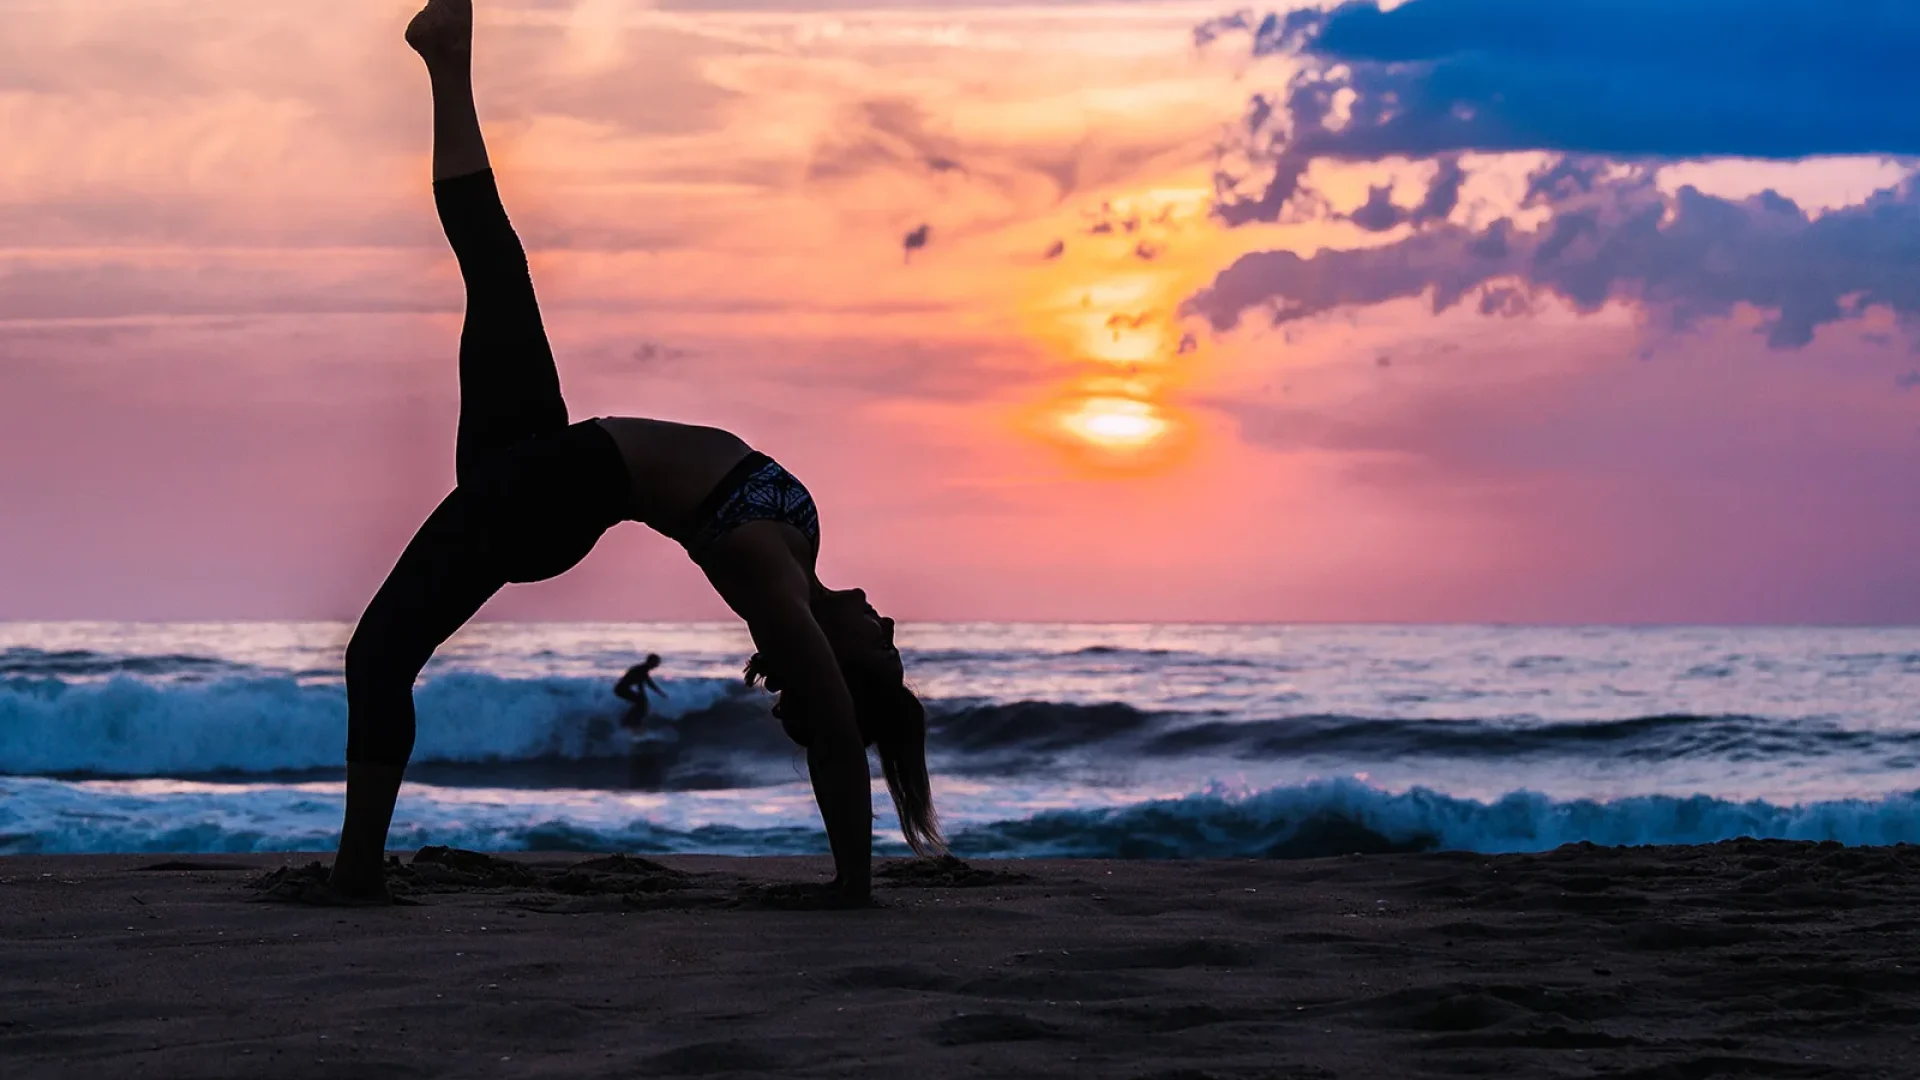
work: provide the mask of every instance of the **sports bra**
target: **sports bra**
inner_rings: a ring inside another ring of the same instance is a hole
[[[772,520],[792,525],[806,537],[817,553],[819,542],[818,512],[811,494],[797,478],[764,453],[752,451],[729,471],[690,514],[686,526],[673,536],[697,562],[708,546],[724,534],[745,523],[758,520]]]

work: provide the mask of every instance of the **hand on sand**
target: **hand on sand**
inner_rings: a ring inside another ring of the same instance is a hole
[[[429,0],[425,7],[413,17],[405,31],[405,41],[430,63],[447,60],[464,60],[470,55],[473,24],[472,0]]]
[[[847,890],[836,883],[823,884],[809,883],[780,883],[758,887],[752,892],[752,900],[756,905],[787,910],[844,910],[879,906],[868,891]]]

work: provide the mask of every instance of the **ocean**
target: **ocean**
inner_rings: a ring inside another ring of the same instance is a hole
[[[1466,626],[1033,625],[973,623],[899,627],[908,674],[928,705],[936,804],[962,857],[1290,857],[1410,850],[1533,851],[1582,840],[1607,845],[1706,842],[1746,835],[1863,844],[1920,842],[1920,628],[1561,628]],[[801,756],[766,713],[768,697],[742,687],[738,669],[752,646],[737,624],[473,624],[440,651],[416,689],[420,734],[390,846],[627,852],[808,853],[826,851]],[[211,852],[331,849],[339,822],[346,711],[340,667],[349,625],[317,623],[145,624],[0,624],[0,853]],[[655,730],[638,742],[622,729],[612,681],[647,651],[663,655]],[[875,783],[878,852],[904,853],[883,785]]]

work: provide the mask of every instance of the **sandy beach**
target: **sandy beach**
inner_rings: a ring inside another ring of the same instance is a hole
[[[1089,1076],[1177,1078],[1480,1076],[1767,1077],[1912,1077],[1920,1050],[1920,850],[1743,841],[1703,847],[1565,849],[1537,856],[1356,856],[1312,861],[883,863],[876,911],[782,911],[769,883],[823,874],[825,860],[798,858],[478,856],[439,848],[408,856],[395,885],[419,906],[330,910],[264,900],[267,871],[310,861],[301,855],[21,857],[0,860],[0,1054],[6,1076]]]

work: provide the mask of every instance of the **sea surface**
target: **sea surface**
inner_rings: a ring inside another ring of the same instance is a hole
[[[1386,850],[1530,851],[1582,840],[1605,844],[1702,842],[1744,835],[1864,843],[1920,842],[1920,628],[1526,628],[1522,627],[942,624],[899,628],[909,674],[929,706],[936,802],[961,856],[1290,857]],[[801,756],[738,675],[751,646],[741,627],[717,624],[491,624],[469,626],[437,655],[416,688],[419,740],[392,832],[392,847],[754,853],[825,851]],[[0,624],[0,853],[330,850],[340,821],[346,708],[340,666],[348,625],[301,623],[163,624]],[[612,681],[649,650],[665,657],[654,725],[638,740],[621,729]],[[879,851],[903,851],[883,786],[875,782]]]

